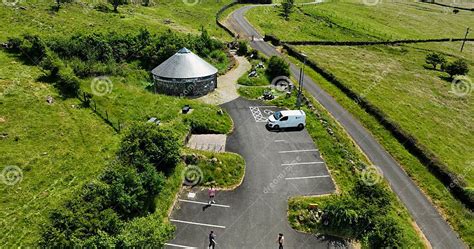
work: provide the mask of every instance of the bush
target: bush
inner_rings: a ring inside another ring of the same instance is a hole
[[[454,76],[461,75],[466,75],[469,71],[468,65],[466,61],[462,59],[458,59],[450,63],[445,66],[445,71],[449,74],[450,78],[453,78]]]
[[[398,225],[398,224],[392,217],[388,216],[381,216],[376,219],[375,223],[374,228],[368,235],[367,240],[368,240],[369,248],[401,248],[402,244],[402,238],[403,236],[402,231]]]
[[[118,241],[117,243],[119,248],[162,248],[167,241],[172,238],[175,228],[171,224],[163,222],[163,218],[156,215],[152,215],[145,217],[137,218],[133,220],[126,225],[121,233],[117,237]]]
[[[446,62],[446,58],[441,54],[434,52],[427,54],[425,59],[426,63],[432,65],[435,70],[437,67],[437,65],[441,65],[445,63]]]
[[[142,165],[141,168],[142,172],[139,173],[135,168],[118,164],[114,164],[105,170],[100,179],[109,186],[108,193],[111,206],[118,215],[122,218],[128,219],[153,211],[154,205],[153,201],[155,195],[157,195],[160,191],[164,182],[164,176],[156,171],[151,165],[147,164]]]
[[[242,56],[246,56],[248,53],[248,45],[246,41],[240,41],[239,40],[238,45],[237,55]]]
[[[36,64],[40,63],[44,56],[46,55],[47,51],[47,47],[43,40],[38,36],[36,35],[24,35],[21,43],[19,47],[20,47],[21,54],[23,58],[31,63]],[[18,45],[17,40],[14,46]]]
[[[134,123],[130,129],[122,140],[119,155],[120,159],[127,164],[139,167],[144,163],[149,162],[158,170],[167,174],[171,172],[179,161],[181,146],[179,136],[172,130],[159,127],[155,124],[139,122],[141,123]]]
[[[57,75],[58,77],[57,82],[56,80],[55,86],[60,90],[61,94],[62,94],[67,97],[73,97],[77,96],[77,94],[80,88],[79,80],[74,73],[74,71],[69,67],[64,67],[59,70]]]
[[[266,72],[271,79],[273,79],[280,76],[284,76],[288,77],[290,75],[289,64],[283,59],[277,56],[272,56],[269,61],[268,66]]]

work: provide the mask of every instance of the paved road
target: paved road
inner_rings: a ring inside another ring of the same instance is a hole
[[[433,248],[468,248],[459,238],[457,234],[442,217],[433,205],[404,171],[398,163],[376,140],[360,123],[333,98],[316,84],[313,80],[305,76],[304,79],[304,87],[310,93],[319,101],[346,130],[355,141],[374,164],[378,166],[394,191],[405,205],[412,216],[421,229]],[[260,51],[268,56],[276,55],[280,56],[276,49],[270,44],[263,41],[262,37],[244,17],[245,13],[250,9],[257,6],[245,6],[233,12],[227,22],[228,27],[242,37],[249,38],[253,36],[254,40],[251,44],[252,47]],[[299,75],[299,69],[295,64],[290,64],[291,72],[295,77]]]
[[[194,198],[188,197],[188,192],[182,193],[170,219],[177,227],[176,238],[169,242],[167,248],[177,248],[186,246],[200,248],[208,248],[208,233],[212,230],[217,234],[218,248],[277,248],[276,240],[279,232],[284,234],[286,243],[285,248],[341,248],[348,247],[339,241],[335,241],[297,232],[290,227],[287,218],[287,201],[290,196],[301,195],[314,195],[334,193],[335,187],[331,177],[312,140],[306,130],[300,131],[272,132],[266,129],[263,117],[271,115],[278,108],[261,106],[260,102],[245,100],[240,98],[222,105],[232,117],[235,125],[234,132],[227,139],[226,150],[238,153],[246,159],[246,169],[244,181],[235,191],[218,192],[216,196],[217,205],[206,208],[207,192],[195,189],[190,191],[197,194]]]

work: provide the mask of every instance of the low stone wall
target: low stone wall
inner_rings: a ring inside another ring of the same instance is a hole
[[[180,96],[191,96],[196,97],[205,95],[214,90],[217,86],[217,76],[213,75],[205,78],[197,79],[190,79],[181,81],[168,79],[158,78],[154,77],[155,91],[157,93],[161,93],[169,95]]]

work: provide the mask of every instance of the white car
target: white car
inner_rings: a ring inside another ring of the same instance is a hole
[[[306,115],[304,111],[300,110],[286,110],[282,111],[278,111],[276,112],[267,119],[267,127],[272,129],[289,128],[298,128],[302,130],[305,127],[306,123]]]

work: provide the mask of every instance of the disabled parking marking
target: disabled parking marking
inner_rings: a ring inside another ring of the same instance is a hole
[[[266,122],[268,117],[269,116],[273,114],[275,112],[272,110],[266,108],[274,108],[277,106],[250,106],[249,108],[256,122]],[[263,114],[262,112],[261,108],[262,110],[263,108]]]

